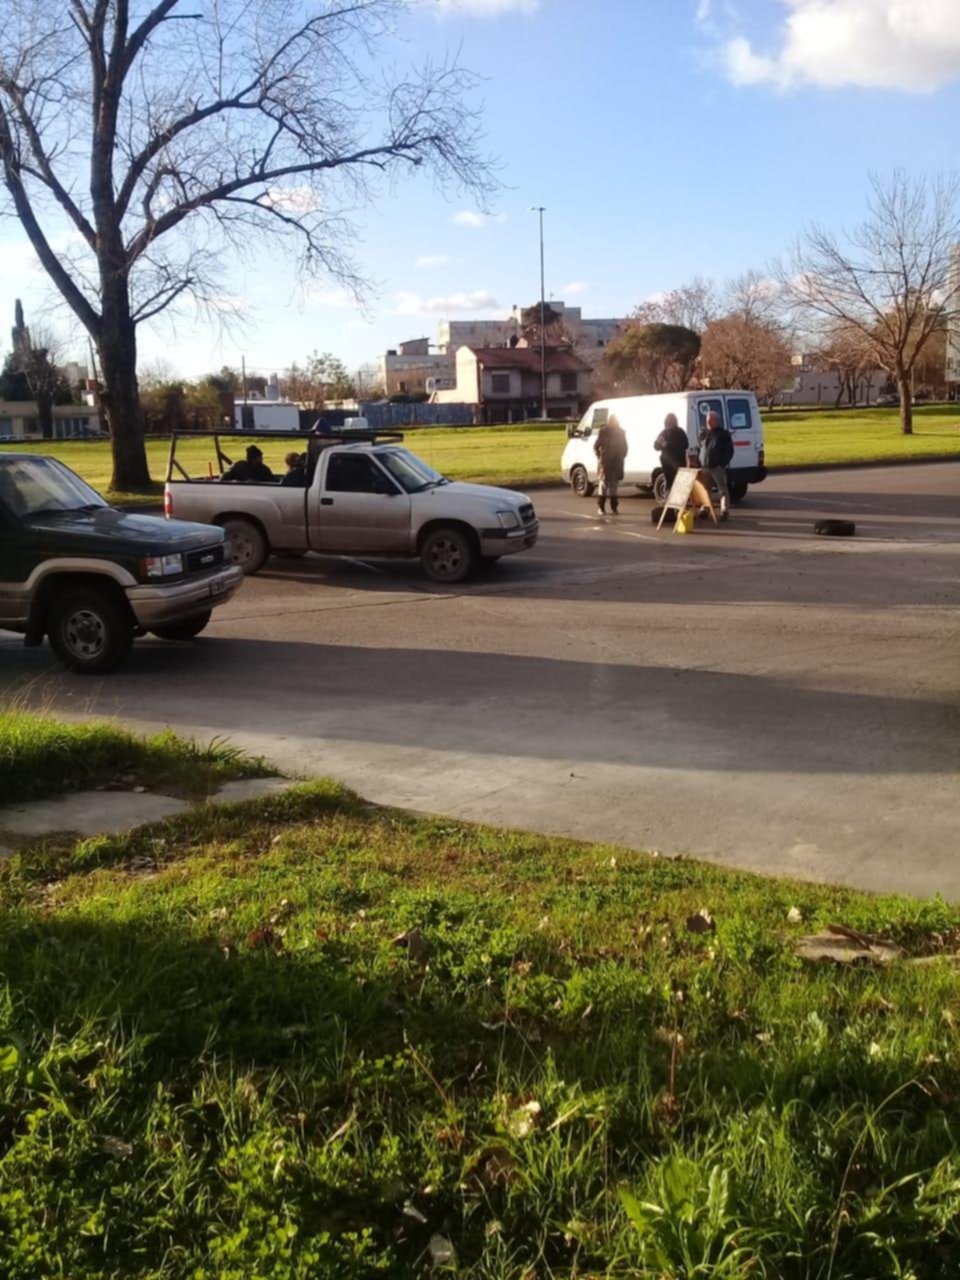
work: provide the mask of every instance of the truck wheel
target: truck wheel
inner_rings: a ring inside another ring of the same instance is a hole
[[[420,551],[420,559],[427,576],[437,583],[458,583],[469,577],[476,567],[478,556],[470,538],[465,532],[455,526],[444,526],[431,531],[423,541]]]
[[[252,522],[241,518],[231,518],[223,522],[223,527],[231,548],[233,563],[239,565],[246,576],[253,576],[264,566],[270,554],[268,542],[260,528]]]
[[[587,498],[594,494],[595,486],[589,479],[586,469],[581,465],[576,465],[571,471],[570,480],[571,488],[576,497]]]
[[[133,625],[123,605],[107,591],[89,587],[69,591],[52,605],[47,618],[47,629],[52,650],[64,666],[79,674],[103,674],[113,671],[124,662],[132,646],[134,635]]]
[[[205,629],[212,616],[212,610],[208,610],[183,620],[152,629],[152,634],[160,639],[172,641],[188,641],[193,639]]]
[[[667,500],[671,486],[664,471],[659,471],[654,475],[653,488],[653,496],[656,503],[662,507]]]
[[[730,480],[728,484],[731,502],[738,505],[745,499],[748,489],[747,482],[740,480]]]

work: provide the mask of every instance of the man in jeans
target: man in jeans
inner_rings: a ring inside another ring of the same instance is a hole
[[[734,448],[732,436],[723,425],[719,414],[711,410],[707,417],[705,433],[700,444],[699,458],[701,466],[715,486],[720,497],[720,520],[728,519],[730,500],[727,469],[734,456]]]
[[[598,509],[599,514],[606,514],[606,499],[610,499],[612,514],[617,515],[619,510],[619,495],[618,488],[624,474],[624,463],[628,450],[627,438],[616,417],[611,415],[606,424],[599,429],[594,446],[594,451],[598,459],[599,478]]]

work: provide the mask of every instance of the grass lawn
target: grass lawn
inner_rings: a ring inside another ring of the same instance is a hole
[[[960,978],[944,954],[959,948],[960,908],[759,879],[679,860],[398,814],[363,804],[331,783],[314,783],[278,797],[177,819],[132,836],[43,844],[19,853],[0,868],[0,1267],[6,1280],[148,1278],[231,1280],[455,1276],[477,1280],[586,1280],[601,1276],[797,1280],[955,1276],[960,1245],[960,1169],[955,1106],[960,1093]],[[804,963],[793,954],[791,938],[834,921],[884,936],[930,964],[859,968]],[[692,930],[703,907],[716,929]]]
[[[263,776],[271,771],[260,761],[249,758],[220,740],[205,745],[166,733],[148,739],[137,736],[111,723],[64,724],[55,720],[13,708],[0,708],[0,804],[29,800],[64,791],[88,788],[122,780],[125,786],[143,785],[155,790],[186,797],[207,796],[229,778]]]
[[[950,453],[960,456],[960,407],[917,407],[913,437],[902,437],[896,408],[835,412],[817,411],[768,413],[765,418],[766,458],[771,468],[843,462],[906,459]],[[450,478],[514,486],[559,479],[559,466],[565,439],[564,428],[551,423],[476,429],[428,428],[407,430],[407,445]],[[107,493],[111,469],[108,443],[61,442],[53,445],[20,446],[41,452],[54,453],[102,492]],[[191,474],[205,474],[215,457],[211,439],[183,442],[177,455]],[[147,448],[158,495],[166,468],[168,442],[151,439]],[[292,445],[286,440],[265,448],[267,464],[282,473],[283,455]],[[119,501],[143,501],[143,495],[112,495]]]

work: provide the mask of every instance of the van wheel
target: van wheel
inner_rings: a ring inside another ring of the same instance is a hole
[[[655,474],[653,482],[653,496],[656,503],[662,507],[666,501],[671,487],[666,475],[662,470]]]
[[[728,481],[730,497],[732,503],[738,505],[743,501],[746,496],[748,489],[748,483],[742,480],[731,480]]]
[[[233,563],[240,566],[246,576],[254,575],[264,566],[270,554],[269,545],[265,536],[260,528],[252,522],[241,518],[232,518],[224,521],[222,526],[226,534],[231,550]]]
[[[570,482],[573,493],[580,498],[589,498],[594,492],[596,486],[590,480],[586,470],[582,465],[577,465],[571,470]]]
[[[51,648],[63,665],[77,674],[103,674],[113,671],[122,664],[129,654],[134,638],[133,625],[124,605],[108,591],[90,587],[67,592],[53,604],[48,616],[47,627]]]
[[[470,576],[476,567],[478,556],[470,537],[462,530],[454,526],[443,526],[432,531],[424,538],[420,551],[420,559],[427,576],[437,583],[458,583]]]

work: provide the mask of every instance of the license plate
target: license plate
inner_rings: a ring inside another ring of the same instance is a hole
[[[209,596],[214,597],[219,596],[225,593],[227,588],[227,578],[221,577],[212,580],[209,585]]]

